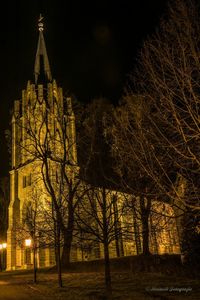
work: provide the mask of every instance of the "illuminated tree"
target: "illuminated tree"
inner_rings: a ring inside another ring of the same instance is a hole
[[[151,152],[151,148],[149,148],[149,142],[143,132],[142,128],[148,128],[148,124],[144,118],[144,111],[145,107],[141,97],[134,97],[133,101],[129,102],[130,99],[126,98],[123,104],[116,109],[113,114],[107,115],[107,119],[108,129],[105,135],[111,140],[112,146],[112,153],[115,160],[115,169],[119,176],[119,184],[122,190],[131,195],[126,204],[126,206],[132,209],[135,218],[139,215],[135,213],[137,203],[136,199],[139,200],[139,207],[138,209],[142,226],[142,254],[150,254],[149,243],[149,236],[150,232],[149,225],[152,201],[158,199],[158,196],[154,181],[151,178],[147,172],[149,165],[155,164]]]
[[[141,54],[141,59],[138,64],[136,71],[134,80],[137,81],[136,87],[138,87],[145,99],[145,105],[149,106],[149,110],[144,117],[148,120],[150,132],[154,143],[152,147],[158,143],[158,149],[166,153],[166,159],[173,161],[173,168],[177,170],[185,179],[186,177],[189,185],[191,174],[193,179],[199,168],[199,151],[198,147],[199,131],[198,121],[199,109],[199,33],[198,35],[200,25],[198,14],[198,6],[196,6],[194,1],[177,1],[169,7],[169,13],[167,21],[162,20],[160,28],[155,35],[149,38],[144,44]],[[168,172],[166,172],[165,179],[171,186],[172,182],[167,177]],[[164,154],[160,160],[160,171],[164,160]]]
[[[199,50],[199,32],[200,28],[199,15],[199,7],[196,1],[182,1],[178,0],[169,4],[168,14],[161,22],[160,27],[155,34],[151,36],[145,41],[138,61],[138,65],[131,76],[129,84],[126,89],[127,96],[126,101],[129,108],[134,107],[134,94],[139,93],[142,97],[144,105],[143,117],[149,126],[142,126],[141,131],[144,138],[143,140],[144,150],[141,149],[141,156],[146,156],[146,163],[141,164],[143,169],[147,175],[154,183],[158,194],[169,200],[178,210],[180,214],[186,213],[187,219],[187,211],[193,212],[193,216],[199,220],[199,210],[200,206],[199,193],[200,142],[199,119],[199,109],[200,105],[199,90],[200,67]],[[195,229],[191,230],[198,230],[199,222]],[[138,161],[141,159],[138,154]],[[133,116],[133,108],[131,113]]]

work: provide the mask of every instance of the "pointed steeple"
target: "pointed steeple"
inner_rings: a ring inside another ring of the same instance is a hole
[[[39,75],[45,76],[45,79],[48,81],[52,81],[52,79],[50,67],[47,53],[46,49],[45,42],[43,34],[43,21],[42,23],[43,18],[40,13],[40,16],[38,21],[39,37],[38,42],[34,68],[35,84],[37,84],[38,83]]]

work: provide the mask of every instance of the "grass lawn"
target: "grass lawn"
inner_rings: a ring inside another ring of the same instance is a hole
[[[64,288],[59,289],[57,285],[57,274],[52,270],[40,270],[38,274],[38,284],[33,284],[32,279],[32,275],[30,271],[26,271],[4,272],[0,274],[0,281],[11,285],[14,284],[23,287],[29,296],[33,295],[32,299],[37,299],[37,294],[41,299],[78,300],[86,300],[105,299],[104,276],[103,272],[77,273],[63,273],[63,278]],[[159,300],[174,299],[178,299],[182,300],[187,299],[199,300],[200,298],[199,279],[193,279],[186,276],[179,276],[167,275],[159,273],[150,273],[140,272],[136,273],[120,272],[112,272],[113,292],[113,299],[119,299],[126,300],[133,299],[137,300],[144,299],[155,299]]]

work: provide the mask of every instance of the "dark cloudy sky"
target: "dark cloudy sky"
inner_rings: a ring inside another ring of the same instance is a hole
[[[119,0],[115,1],[109,0],[78,1],[74,0],[48,0],[44,1],[30,0],[13,0],[7,2],[1,11],[0,26],[0,36],[1,40],[0,53],[0,83],[0,176],[8,174],[8,157],[6,150],[4,135],[4,130],[9,127],[9,112],[15,99],[20,99],[22,89],[26,87],[27,80],[33,79],[33,68],[38,36],[37,22],[40,11],[44,15],[45,28],[44,32],[49,59],[53,76],[65,91],[71,91],[79,100],[84,102],[100,96],[107,97],[113,102],[117,102],[121,95],[128,74],[134,67],[135,59],[145,37],[152,32],[159,23],[160,16],[164,12],[167,0]]]

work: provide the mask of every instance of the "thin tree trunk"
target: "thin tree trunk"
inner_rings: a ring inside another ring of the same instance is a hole
[[[149,245],[149,226],[148,222],[149,216],[145,214],[145,215],[142,216],[142,230],[143,246],[143,253],[144,255],[148,255],[150,254]]]
[[[153,247],[155,255],[156,254],[158,254],[158,245],[157,240],[155,227],[153,223],[152,217],[150,214],[150,222],[151,234],[153,242]]]
[[[74,220],[74,210],[72,204],[73,203],[69,201],[68,206],[68,222],[67,226],[62,233],[63,233],[64,241],[62,255],[61,259],[62,265],[66,267],[69,266],[70,262],[70,258],[72,242],[73,238]]]
[[[3,269],[2,263],[2,259],[1,250],[0,253],[0,271],[4,270]]]
[[[60,255],[60,242],[58,242],[57,253],[57,263],[58,279],[58,283],[59,287],[63,287],[62,278],[61,262]]]
[[[136,245],[136,251],[137,255],[141,254],[142,252],[141,241],[140,237],[140,233],[139,226],[137,222],[137,217],[138,219],[135,209],[135,200],[133,203],[133,222],[134,234],[134,238]]]
[[[120,252],[119,239],[118,224],[119,226],[118,221],[118,213],[116,201],[116,197],[115,197],[113,202],[114,216],[114,225],[115,237],[116,253],[117,257],[120,257]]]
[[[60,288],[63,287],[62,276],[61,259],[61,254],[60,256],[61,248],[61,242],[60,244],[61,236],[61,228],[60,224],[61,222],[59,218],[60,218],[60,216],[57,211],[54,210],[54,203],[52,200],[52,214],[54,226],[54,246],[56,263],[58,280],[58,285]]]
[[[106,292],[106,293],[109,298],[112,294],[112,285],[111,281],[110,266],[110,261],[108,245],[106,242],[104,245],[104,251],[105,267],[105,276]]]
[[[142,251],[141,246],[140,236],[139,229],[138,225],[135,219],[134,220],[133,224],[134,228],[134,237],[136,245],[136,249],[137,255],[141,254]]]
[[[106,290],[107,298],[109,299],[111,297],[112,293],[112,287],[111,278],[110,265],[109,250],[109,246],[107,242],[105,242],[104,245],[104,252],[105,268],[105,280]]]
[[[70,258],[72,242],[72,231],[70,230],[66,230],[64,234],[64,242],[63,247],[62,254],[61,258],[62,266],[67,267],[69,266],[70,262]]]
[[[34,268],[33,272],[34,270],[34,275],[33,282],[36,283],[37,283],[37,266],[36,251],[36,246],[34,242],[33,249],[33,270]]]
[[[143,249],[143,253],[144,255],[148,255],[150,254],[149,245],[149,222],[150,212],[151,204],[151,200],[141,197],[140,201],[141,215],[142,227],[142,231]]]
[[[63,287],[62,278],[61,260],[60,251],[61,250],[60,243],[60,227],[58,223],[57,226],[57,236],[55,240],[56,240],[56,258],[57,268],[58,280],[58,284],[60,288]]]
[[[107,214],[107,202],[105,188],[103,188],[102,196],[103,200],[102,210],[103,218],[103,228],[104,246],[104,254],[105,272],[105,279],[106,291],[107,299],[109,299],[112,295],[112,287],[111,278],[110,265],[109,250],[108,233]]]
[[[120,257],[120,250],[119,243],[119,239],[117,234],[115,234],[115,239],[116,249],[116,253],[117,257]]]

